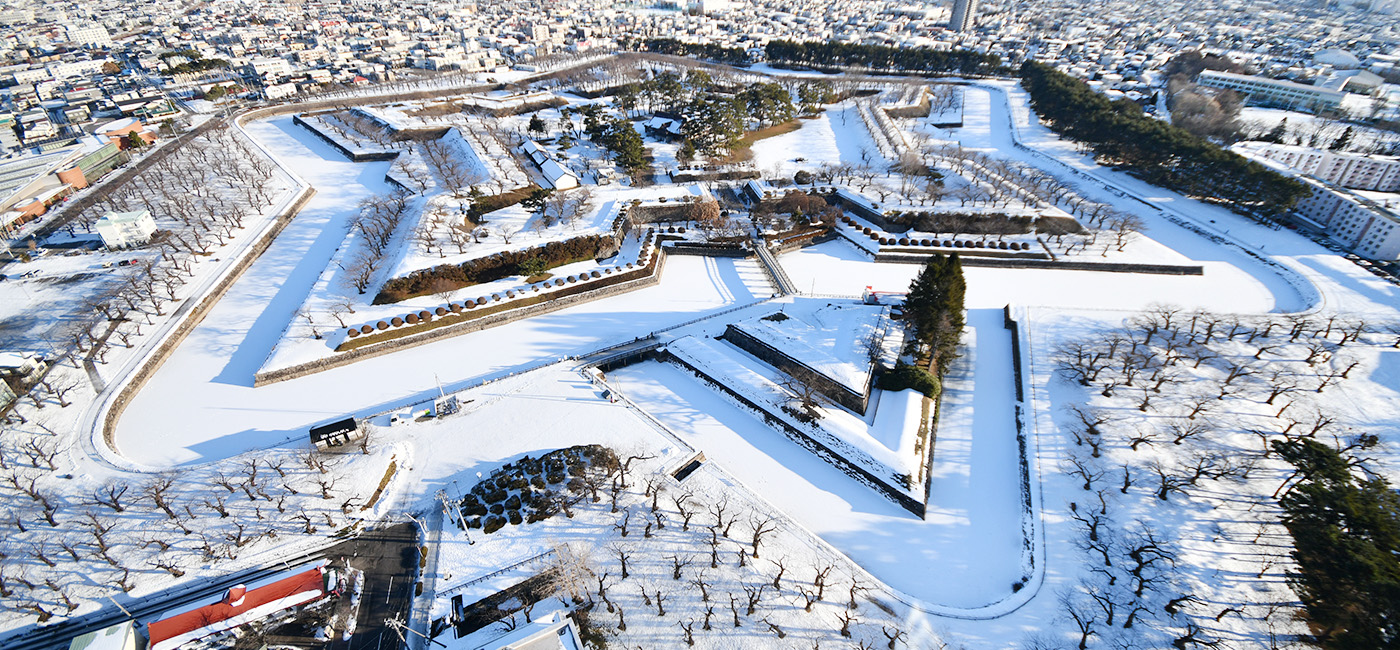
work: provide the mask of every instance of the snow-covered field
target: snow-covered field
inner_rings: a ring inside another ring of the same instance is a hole
[[[1263,373],[1285,367],[1301,382],[1323,376],[1301,359],[1306,344],[1283,345],[1219,410],[1220,439],[1174,442],[1164,433],[1134,451],[1131,434],[1179,422],[1195,391],[1224,385],[1226,360],[1178,370],[1160,397],[1141,388],[1085,389],[1056,373],[1056,349],[1078,340],[1104,344],[1138,312],[1163,303],[1219,313],[1222,330],[1236,317],[1249,329],[1305,311],[1316,325],[1335,313],[1381,325],[1396,322],[1400,291],[1312,243],[1102,168],[1038,124],[1026,109],[1024,93],[1010,83],[981,82],[965,89],[965,126],[946,133],[965,147],[1028,163],[1074,184],[1078,193],[1142,217],[1151,256],[1203,265],[1203,276],[1168,276],[1077,271],[968,268],[966,351],[947,378],[935,448],[928,517],[916,518],[798,446],[674,366],[648,361],[607,373],[615,402],[571,360],[517,375],[516,371],[616,344],[770,296],[772,289],[752,260],[671,256],[660,285],[257,389],[251,382],[337,254],[361,196],[382,192],[389,163],[351,164],[285,118],[253,123],[247,130],[319,193],[137,394],[116,426],[117,459],[95,453],[93,431],[106,398],[28,409],[23,436],[53,450],[52,473],[38,485],[60,518],[50,541],[36,499],[5,487],[6,503],[28,514],[29,532],[5,537],[6,563],[36,582],[52,569],[33,552],[64,558],[60,541],[92,545],[79,506],[108,481],[128,483],[133,496],[165,477],[178,478],[171,498],[191,507],[217,557],[231,546],[240,566],[319,541],[325,530],[399,512],[428,511],[438,489],[457,495],[505,461],[575,444],[605,443],[623,454],[649,455],[638,476],[669,470],[701,451],[709,461],[684,484],[667,486],[708,506],[726,499],[741,514],[721,565],[709,570],[711,516],[682,532],[680,506],[661,500],[667,528],[622,539],[606,502],[581,504],[578,517],[508,528],[470,544],[446,527],[437,555],[439,592],[473,593],[471,580],[562,543],[590,550],[598,573],[621,577],[612,544],[624,544],[635,575],[608,588],[629,625],[614,638],[629,647],[678,647],[685,623],[705,615],[697,590],[671,579],[674,563],[690,558],[687,580],[705,570],[717,619],[712,633],[694,629],[699,647],[811,647],[814,639],[840,642],[841,613],[858,612],[855,639],[884,646],[891,628],[905,631],[909,647],[936,647],[939,639],[972,647],[1016,647],[1036,636],[1052,647],[1077,645],[1066,612],[1092,613],[1097,561],[1077,519],[1112,511],[1112,548],[1119,560],[1152,529],[1170,542],[1178,564],[1141,597],[1116,596],[1119,616],[1146,602],[1133,632],[1098,621],[1096,645],[1134,638],[1151,647],[1167,646],[1191,624],[1240,647],[1265,645],[1269,631],[1298,632],[1281,576],[1288,563],[1277,546],[1245,558],[1260,537],[1278,544],[1267,506],[1247,520],[1241,506],[1268,496],[1282,469],[1271,459],[1248,481],[1207,477],[1159,500],[1150,463],[1185,466],[1206,451],[1244,457],[1259,445],[1241,421],[1270,423]],[[1392,461],[1400,380],[1389,341],[1375,335],[1341,348],[1332,333],[1325,369],[1356,360],[1348,378],[1333,377],[1322,396],[1298,389],[1298,418],[1329,408],[1339,436],[1366,431],[1382,436],[1381,460]],[[192,581],[226,571],[191,535],[166,549],[146,537],[168,536],[188,518],[164,514],[150,495],[118,518],[114,556],[134,568],[132,597],[175,583],[174,567]],[[428,399],[441,391],[456,392],[464,411],[435,421],[373,428],[374,456],[351,455],[330,473],[298,464],[306,427],[348,414],[369,415]],[[783,174],[878,153],[854,106],[846,102],[791,133],[757,143],[754,162]],[[795,286],[814,294],[906,289],[919,266],[878,263],[840,239],[779,257]],[[1068,406],[1118,413],[1096,462]],[[1032,543],[1024,547],[1016,409],[1023,409],[1030,463]],[[375,485],[392,457],[398,471],[379,504],[353,517],[332,506]],[[1008,303],[1020,315],[1026,401],[1018,404],[1012,378],[1012,335],[1002,322]],[[768,304],[682,327],[665,338],[714,336],[728,322],[772,313]],[[55,580],[89,612],[109,589],[68,570]],[[779,558],[787,558],[783,590],[744,615],[745,589],[773,581]],[[806,613],[800,590],[827,564],[834,567],[827,596]],[[747,536],[772,516],[761,559],[738,566]],[[270,495],[217,485],[262,458],[256,484]],[[1242,336],[1213,344],[1214,355],[1255,367]],[[1162,611],[1165,600],[1189,592],[1204,600],[1176,617]],[[38,260],[56,274],[78,271],[84,257]],[[8,609],[3,615],[7,630],[30,623],[35,611]],[[853,611],[844,606],[852,580],[872,589]],[[644,495],[631,494],[634,525],[652,515]],[[272,481],[279,459],[297,493],[282,494]],[[135,365],[126,358],[98,370],[111,382]],[[108,567],[92,550],[82,550],[71,565]],[[729,593],[738,598],[743,627],[729,625]],[[665,616],[643,600],[658,590],[667,592]],[[57,602],[42,586],[16,602]],[[594,620],[612,630],[617,615],[598,608]],[[870,430],[889,451],[905,444]],[[1081,486],[1092,473],[1104,500]],[[99,582],[110,584],[121,572],[103,568]],[[1036,571],[1024,582],[1028,550]],[[1124,466],[1133,485],[1118,491]],[[44,436],[43,428],[82,435]],[[46,465],[40,453],[24,468]]]
[[[830,107],[818,117],[802,121],[802,128],[789,133],[758,141],[752,147],[754,165],[768,178],[790,178],[799,169],[814,170],[827,163],[858,162],[865,156],[876,158],[880,156],[878,148],[860,118],[854,102],[848,101]]]

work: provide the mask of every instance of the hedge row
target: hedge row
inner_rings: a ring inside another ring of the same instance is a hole
[[[603,288],[642,278],[653,272],[652,266],[659,261],[649,242],[636,263],[556,279],[537,285],[528,294],[523,291],[510,291],[438,307],[431,312],[425,310],[346,329],[347,339],[334,350],[342,352],[469,321],[512,309],[520,308]],[[554,291],[540,292],[540,288],[562,287]]]
[[[958,248],[974,248],[1008,250],[1029,250],[1031,245],[1023,242],[987,241],[940,240],[933,238],[888,237],[883,233],[861,225],[849,217],[843,217],[844,221],[851,226],[858,229],[872,240],[882,245]]]
[[[535,190],[540,189],[537,185],[532,183],[524,187],[519,188],[497,195],[482,196],[471,204],[465,216],[473,223],[478,224],[482,223],[481,217],[489,213],[519,204]]]
[[[411,298],[493,281],[515,275],[523,275],[521,265],[535,259],[542,260],[546,269],[605,256],[605,251],[610,255],[617,249],[617,240],[611,235],[585,235],[566,240],[550,242],[533,248],[501,252],[455,264],[440,265],[389,280],[374,300],[374,304],[389,304]]]

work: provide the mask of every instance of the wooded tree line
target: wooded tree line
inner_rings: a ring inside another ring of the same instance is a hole
[[[695,153],[712,154],[721,153],[735,146],[743,136],[751,120],[756,122],[758,128],[787,122],[795,118],[796,112],[789,89],[777,83],[754,84],[736,94],[700,93],[679,108],[685,119],[681,133],[685,140],[685,149],[680,155],[684,160]]]
[[[1125,100],[1113,101],[1089,88],[1085,83],[1044,64],[1026,61],[1021,70],[1022,84],[1030,94],[1032,109],[1057,132],[1085,143],[1104,164],[1127,167],[1133,174],[1153,184],[1213,202],[1221,203],[1240,213],[1271,220],[1284,216],[1309,191],[1303,184],[1181,129],[1143,114],[1135,103]]]
[[[608,117],[597,105],[589,105],[577,109],[584,117],[585,130],[590,140],[602,146],[614,155],[615,162],[633,175],[650,168],[644,142],[628,120],[622,117]]]
[[[765,46],[765,54],[769,61],[787,63],[826,66],[850,66],[882,70],[923,73],[950,73],[974,75],[996,74],[1004,71],[1000,56],[959,49],[939,50],[924,47],[908,48],[835,42],[796,42],[776,39]]]
[[[731,64],[742,64],[748,62],[748,54],[744,48],[730,48],[708,43],[687,43],[669,38],[650,38],[636,41],[624,38],[621,45],[625,48],[630,48],[662,54],[685,56],[694,58],[711,60]]]
[[[1294,475],[1301,478],[1280,498],[1284,523],[1295,541],[1293,556],[1299,567],[1288,580],[1306,607],[1308,619],[1316,630],[1315,640],[1322,648],[1393,648],[1400,644],[1400,632],[1393,623],[1400,618],[1400,518],[1400,497],[1383,477],[1358,476],[1356,460],[1321,442],[1305,438],[1272,443],[1278,454],[1297,468]]]

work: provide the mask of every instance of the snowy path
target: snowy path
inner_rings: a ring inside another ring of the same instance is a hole
[[[1021,525],[1020,483],[1013,387],[1011,333],[1004,327],[1001,309],[970,309],[964,336],[965,356],[954,364],[947,376],[934,448],[927,524],[939,531],[940,568],[964,588],[958,591],[971,602],[991,602],[1011,595],[1011,584],[1020,579]]]
[[[1276,304],[1268,311],[1234,307],[1229,312],[1267,311],[1282,312],[1302,311],[1315,308],[1355,312],[1391,312],[1400,301],[1400,289],[1373,276],[1344,258],[1291,231],[1268,229],[1226,209],[1197,201],[1096,164],[1091,156],[1077,153],[1075,143],[1063,140],[1035,120],[1028,107],[1026,93],[1015,83],[997,83],[994,91],[983,85],[967,89],[966,126],[954,132],[968,148],[996,148],[996,155],[1024,161],[1060,176],[1094,200],[1108,202],[1146,218],[1148,223],[1147,236],[1206,266],[1206,278],[1218,272],[1246,273],[1272,293]],[[1156,206],[1201,230],[1236,244],[1223,246],[1176,224],[1148,205]],[[1043,155],[1038,155],[1016,147],[1008,126],[1013,116],[1023,143]],[[1283,266],[1288,270],[1270,266],[1247,253],[1245,249]],[[1104,184],[1117,188],[1128,196],[1112,194]],[[1069,173],[1067,167],[1093,179]]]
[[[384,188],[382,178],[388,163],[345,163],[311,135],[295,131],[288,118],[251,124],[249,129],[320,192],[191,335],[129,405],[116,430],[116,448],[132,462],[152,468],[204,462],[302,437],[306,427],[350,413],[365,413],[413,401],[436,390],[438,380],[449,389],[506,369],[586,351],[630,339],[725,306],[769,295],[760,274],[743,260],[685,257],[670,258],[661,285],[480,332],[472,333],[295,380],[252,389],[253,376],[345,234],[347,220],[360,196]]]

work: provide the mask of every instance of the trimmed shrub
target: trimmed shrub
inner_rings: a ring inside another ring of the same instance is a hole
[[[493,503],[489,508],[490,512],[495,515],[499,515],[503,513],[504,509],[504,505],[501,503]]]
[[[402,319],[404,323],[410,324],[414,324],[418,323],[420,319],[417,314],[410,313]]]
[[[501,517],[492,515],[494,516],[487,517],[483,526],[483,532],[487,534],[493,533],[506,525],[506,520]]]
[[[521,500],[518,495],[512,494],[504,503],[504,508],[511,510],[518,510],[521,506]],[[520,477],[521,482],[525,483],[524,477]]]
[[[916,366],[904,364],[898,364],[896,368],[881,375],[877,383],[878,388],[889,391],[900,391],[908,389],[913,389],[929,397],[934,397],[941,391],[941,385],[938,378],[924,369]]]
[[[404,319],[396,316],[390,320],[390,324],[394,327],[401,327],[404,323]]]
[[[520,525],[523,520],[521,515],[518,510],[509,510],[507,513],[507,517],[510,524],[515,525]]]
[[[360,327],[360,332],[363,334],[368,334],[375,330],[375,326],[366,324]]]

